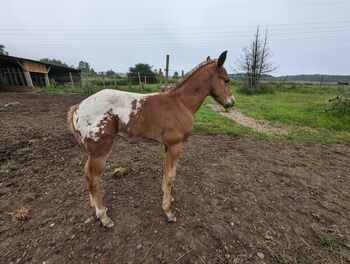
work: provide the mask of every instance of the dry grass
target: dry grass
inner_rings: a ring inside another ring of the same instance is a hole
[[[24,221],[28,219],[29,217],[29,208],[27,208],[23,206],[21,206],[21,208],[14,213],[12,213],[13,219],[17,221]]]
[[[113,176],[117,177],[121,177],[126,175],[128,172],[126,168],[119,167],[115,169],[113,173]]]

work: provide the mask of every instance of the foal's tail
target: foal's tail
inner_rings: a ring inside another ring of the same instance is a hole
[[[71,106],[68,111],[67,118],[67,123],[69,131],[73,134],[79,143],[80,146],[84,149],[82,142],[82,139],[80,135],[75,129],[73,123],[73,115],[76,109],[78,108],[79,104],[77,104],[72,106]]]
[[[67,114],[67,122],[68,128],[73,135],[76,135],[77,133],[74,128],[73,123],[73,115],[78,106],[78,104],[74,105],[70,106],[70,107]]]

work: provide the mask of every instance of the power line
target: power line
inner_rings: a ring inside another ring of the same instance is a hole
[[[40,36],[44,34],[47,36],[74,36],[72,37],[79,36],[136,36],[142,34],[147,36],[180,35],[213,35],[230,34],[237,33],[250,34],[256,32],[256,28],[249,30],[230,30],[210,31],[206,30],[202,32],[198,31],[192,32],[177,32],[173,33],[173,31],[157,32],[143,32],[137,33],[137,35],[133,32],[128,33],[124,33],[110,32],[102,30],[94,32],[85,32],[83,29],[81,32],[77,32],[71,33],[69,30],[68,33],[62,31],[58,33],[44,31],[41,33],[36,30],[33,34],[30,29],[21,33],[8,33],[7,30],[2,30],[7,33],[0,33],[0,35],[5,36],[15,36],[21,34],[28,36]],[[312,27],[294,28],[272,28],[268,29],[269,33],[279,32],[296,31],[306,31],[304,30],[313,31],[338,30],[345,30],[350,29],[350,23],[349,25],[335,26]]]
[[[28,32],[32,31],[34,32],[39,31],[47,32],[45,31],[54,32],[64,31],[69,32],[71,31],[74,32],[78,31],[83,32],[87,32],[91,31],[96,32],[107,32],[130,31],[143,31],[166,30],[199,30],[197,29],[207,30],[241,28],[249,28],[256,29],[257,25],[254,25],[237,25],[223,26],[201,27],[171,27],[167,28],[163,27],[145,28],[121,28],[105,29],[97,28],[99,29],[93,28],[82,28],[78,29],[70,28],[65,29],[53,28],[44,29],[34,28],[0,28],[0,31],[24,31]],[[315,22],[297,23],[275,24],[268,24],[269,29],[276,27],[301,26],[314,25],[327,25],[346,24],[350,24],[350,21],[325,21],[323,22]]]
[[[310,6],[314,7],[325,6],[345,5],[349,5],[350,3],[342,1],[334,2],[321,2],[317,2],[309,3],[293,3],[275,4],[271,4],[243,5],[232,6],[210,7],[190,7],[168,8],[118,8],[120,9],[110,8],[107,9],[103,8],[96,8],[92,9],[82,8],[77,9],[77,8],[56,9],[42,8],[38,9],[34,8],[24,8],[8,9],[4,9],[0,10],[0,12],[155,12],[159,11],[166,12],[189,11],[207,10],[208,11],[222,10],[243,9],[266,8],[283,7],[287,7]]]
[[[23,35],[13,34],[0,34],[1,38],[5,40],[15,40],[32,41],[36,40],[45,41],[65,42],[76,41],[90,41],[113,40],[124,41],[141,40],[145,42],[153,40],[166,40],[172,37],[174,35],[152,35],[152,34],[144,36],[136,35],[125,35],[121,36],[115,35],[70,35],[66,36],[58,35],[35,35],[27,34]],[[275,32],[269,33],[269,38],[274,38],[277,36],[286,36],[284,35],[292,36],[309,35],[328,36],[333,36],[336,34],[342,33],[343,35],[350,32],[350,27],[346,29],[330,30],[322,30],[320,27],[320,30],[306,31],[286,32]],[[218,38],[226,38],[248,37],[252,36],[253,32],[242,32],[238,34],[234,32],[229,33],[227,32],[218,32],[215,34],[191,34],[184,36],[180,34],[176,36],[178,40],[181,39],[187,40],[198,39],[206,39],[215,37]]]
[[[47,45],[41,45],[29,46],[25,43],[21,44],[14,43],[6,46],[9,46],[30,49],[52,49],[56,50],[59,49],[63,50],[72,49],[92,48],[95,50],[101,49],[104,50],[115,51],[119,49],[137,49],[141,50],[164,49],[168,50],[175,49],[196,49],[201,48],[210,49],[214,48],[223,47],[238,48],[242,46],[242,43],[226,42],[218,42],[214,43],[207,43],[202,45],[201,43],[192,43],[181,45],[172,46],[146,45],[135,45],[137,46],[129,45],[90,45],[82,44],[56,45],[49,44]],[[274,46],[292,45],[296,44],[304,46],[314,43],[318,44],[322,44],[322,42],[348,42],[350,39],[348,35],[346,38],[339,38],[305,39],[284,39],[279,41],[268,43]]]
[[[350,37],[350,34],[340,34],[338,33],[345,32],[350,32],[350,30],[346,30],[348,31],[339,31],[329,32],[325,34],[327,32],[321,32],[325,35],[313,35],[303,36],[303,33],[300,37],[288,39],[282,38],[274,38],[277,34],[269,36],[269,39],[280,40],[295,40],[312,39],[316,39],[321,40],[327,38],[335,39],[334,38]],[[221,40],[223,38],[216,38],[213,43],[219,44],[222,43],[240,43],[243,41],[233,40],[217,41],[217,39]],[[72,40],[76,40],[80,42],[76,43],[71,44],[86,45],[90,44],[92,45],[96,45],[93,43],[86,42],[82,43],[79,41],[84,40],[90,40],[86,39],[78,38],[76,39],[68,39],[69,41]],[[186,40],[188,45],[189,44],[197,44],[194,42],[188,42],[187,40],[192,38],[186,38],[181,41],[177,41],[177,44],[186,44]],[[115,44],[116,43],[107,43],[109,44],[100,43],[104,46],[107,46],[112,45],[114,48]],[[14,38],[13,40],[20,40],[27,43],[27,38],[18,39]],[[280,36],[293,36],[290,34],[278,34]],[[53,38],[54,39],[46,39],[49,40],[55,40],[54,46],[56,43],[57,45],[57,39]],[[61,41],[65,42],[67,41],[64,39],[58,39],[59,40],[63,40]],[[144,41],[142,45],[143,46],[147,46]],[[149,44],[154,45],[154,43],[146,43]],[[36,38],[32,40],[38,40]],[[93,41],[95,41],[95,39],[91,39]],[[126,43],[129,45],[130,43],[131,42]],[[126,40],[131,40],[129,39],[123,39]],[[142,38],[144,39],[142,40],[148,40],[146,39]],[[98,44],[99,46],[99,43],[95,43]],[[198,43],[201,44],[201,42]],[[171,42],[170,40],[169,43]],[[119,41],[118,44],[120,43]]]

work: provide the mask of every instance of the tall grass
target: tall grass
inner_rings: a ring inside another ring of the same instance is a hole
[[[41,89],[41,92],[53,93],[66,94],[73,94],[86,95],[88,96],[93,94],[103,89],[113,89],[137,93],[151,93],[157,92],[161,91],[159,85],[146,85],[142,91],[141,92],[139,86],[127,85],[123,86],[119,85],[115,86],[113,85],[107,86],[103,86],[95,85],[91,83],[88,83],[81,86],[78,86],[74,87],[70,85],[58,85],[60,86],[53,85]]]

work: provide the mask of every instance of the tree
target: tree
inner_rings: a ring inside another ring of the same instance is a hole
[[[139,82],[138,77],[138,72],[143,82],[145,75],[147,79],[147,83],[155,83],[156,81],[156,75],[154,71],[152,70],[152,66],[146,63],[139,63],[134,66],[135,67],[131,67],[130,66],[129,71],[127,74],[129,81],[133,84],[138,84]]]
[[[79,60],[78,69],[81,70],[83,73],[95,75],[96,73],[92,67],[91,67],[89,63],[82,60],[80,62]]]
[[[92,75],[96,75],[97,73],[95,71],[88,62],[81,60],[78,65],[78,69],[82,71],[82,73],[90,74]]]
[[[0,45],[0,55],[9,55],[7,51],[5,50],[5,46],[1,44]]]
[[[115,77],[113,76],[120,77],[115,73],[117,72],[115,72],[111,69],[109,70],[104,74],[108,77]]]
[[[172,77],[172,79],[176,80],[179,79],[179,73],[176,71],[175,71]]]
[[[253,39],[249,46],[242,47],[243,54],[238,61],[238,66],[240,70],[244,72],[246,81],[245,87],[241,90],[246,93],[254,93],[258,92],[258,85],[262,77],[275,70],[276,69],[270,61],[272,54],[271,50],[267,47],[268,35],[267,29],[264,38],[261,37],[259,28],[258,26]]]
[[[69,66],[65,63],[59,60],[46,58],[43,58],[38,61],[45,63],[59,66],[67,67]]]

